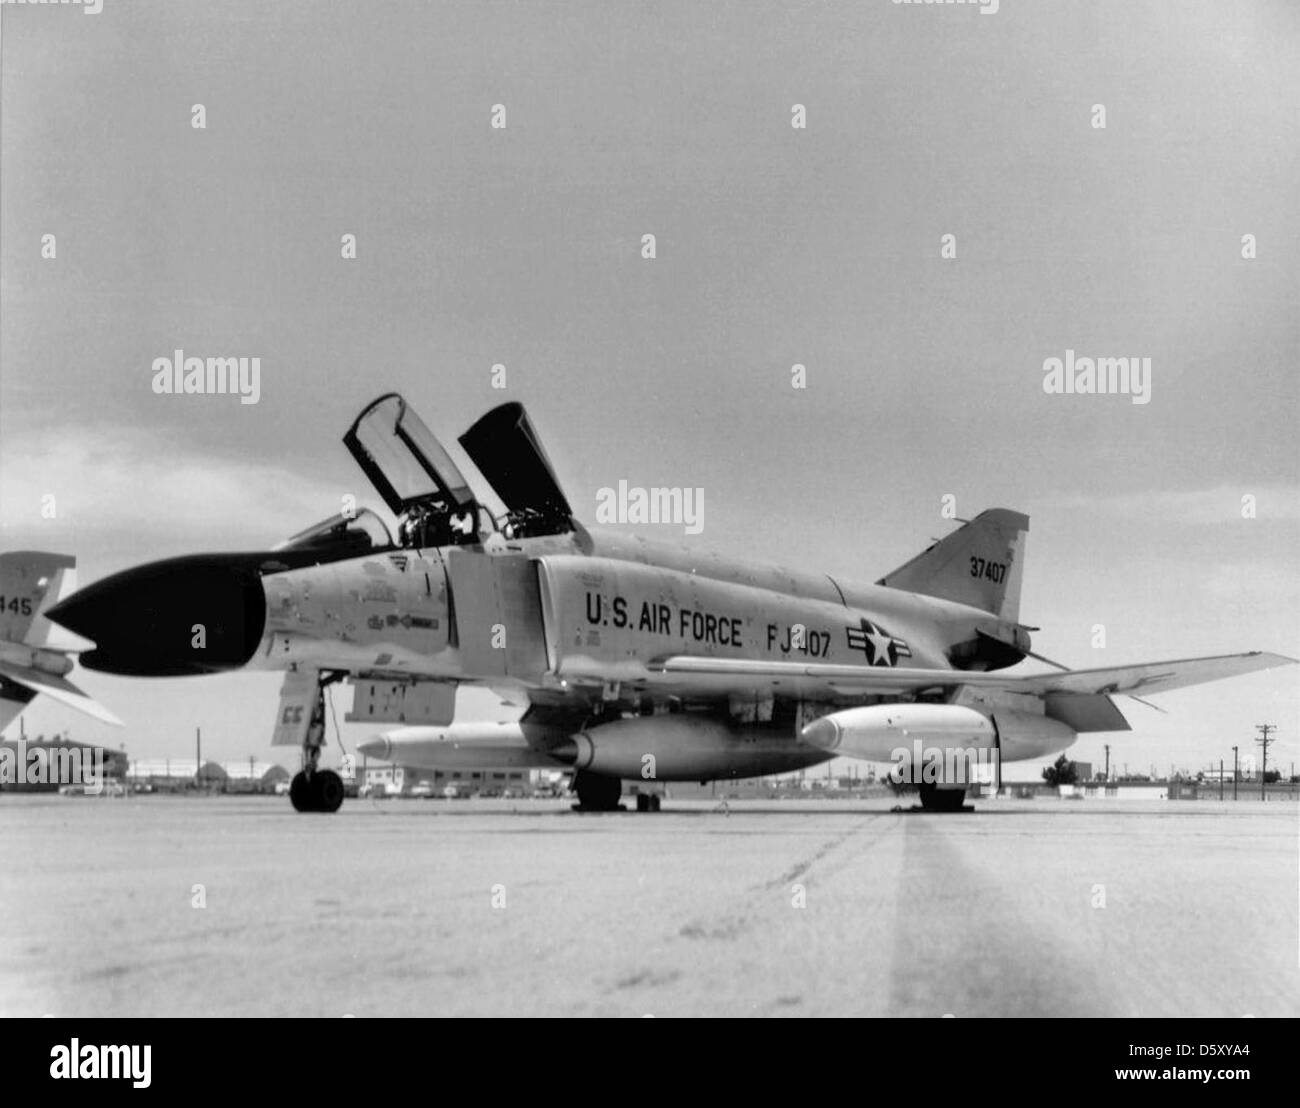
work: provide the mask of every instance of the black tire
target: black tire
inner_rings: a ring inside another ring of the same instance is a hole
[[[935,784],[923,784],[918,785],[922,808],[926,811],[933,812],[956,812],[961,810],[964,804],[966,793],[966,789],[940,789]]]
[[[574,786],[581,809],[589,811],[617,811],[623,784],[619,778],[593,774],[579,770],[575,775]]]
[[[654,812],[659,812],[661,809],[661,798],[659,794],[654,794],[650,796],[649,807],[649,811]]]
[[[314,775],[312,783],[313,792],[317,805],[315,810],[327,813],[337,812],[344,800],[344,785],[339,775],[331,770],[318,770]]]
[[[292,778],[289,794],[291,802],[295,810],[299,812],[317,811],[316,805],[317,801],[311,784],[308,780],[305,773],[300,771]]]

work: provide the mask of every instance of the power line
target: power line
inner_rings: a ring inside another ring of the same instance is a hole
[[[1265,799],[1265,789],[1267,765],[1267,752],[1269,744],[1277,740],[1269,738],[1269,733],[1278,729],[1275,725],[1267,724],[1256,725],[1255,729],[1261,733],[1261,738],[1254,741],[1262,747],[1261,792],[1261,800]]]

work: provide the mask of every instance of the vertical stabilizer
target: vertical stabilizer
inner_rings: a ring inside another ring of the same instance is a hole
[[[1018,624],[1025,540],[1029,527],[1029,516],[1011,510],[997,508],[987,510],[880,580],[877,584],[966,604],[992,613],[1001,619]]]

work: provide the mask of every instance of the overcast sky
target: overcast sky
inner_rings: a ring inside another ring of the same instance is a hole
[[[872,581],[952,527],[939,513],[948,494],[964,518],[998,505],[1031,515],[1021,613],[1040,651],[1076,668],[1257,649],[1300,656],[1300,455],[1297,450],[1300,308],[1300,4],[1003,1],[994,15],[972,7],[852,3],[222,4],[106,0],[95,16],[74,7],[0,7],[0,548],[75,552],[83,584],[143,560],[209,549],[260,549],[337,510],[346,492],[378,505],[338,440],[357,411],[382,391],[401,390],[448,446],[487,407],[511,398],[527,404],[580,518],[594,523],[598,489],[618,483],[705,489],[704,547]],[[61,729],[144,756],[189,756],[196,724],[211,758],[268,757],[277,675],[139,682],[82,672],[74,677],[127,722],[119,732],[43,700],[24,715],[28,734]],[[1297,670],[1281,670],[1157,697],[1167,716],[1122,700],[1133,733],[1081,739],[1071,756],[1137,769],[1199,768],[1252,746],[1256,722],[1281,726],[1271,757],[1300,762]],[[261,397],[154,395],[151,363],[179,348],[189,355],[260,357]],[[1045,393],[1043,361],[1067,354],[1151,358],[1151,399]],[[507,390],[492,389],[492,364],[507,366]],[[793,364],[807,366],[807,388],[791,388]],[[342,235],[356,235],[356,260],[341,257]],[[54,494],[57,517],[41,518],[42,495]],[[642,258],[642,235],[656,235],[656,258]]]

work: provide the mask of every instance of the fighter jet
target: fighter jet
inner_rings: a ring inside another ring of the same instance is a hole
[[[75,667],[71,655],[93,644],[49,623],[46,612],[56,602],[76,589],[74,556],[36,551],[22,551],[0,554],[0,733],[41,693],[106,723],[121,724],[117,718],[69,681],[66,676]]]
[[[581,809],[618,808],[623,781],[696,781],[777,774],[844,756],[891,763],[914,775],[924,809],[959,809],[970,782],[954,752],[1006,761],[1037,758],[1066,749],[1081,732],[1128,730],[1115,696],[1151,694],[1292,662],[1265,652],[1023,676],[1000,672],[1033,655],[1019,607],[1028,517],[1007,509],[988,509],[871,585],[727,558],[586,527],[576,519],[523,406],[509,402],[485,414],[458,441],[507,510],[494,517],[404,398],[392,392],[373,401],[357,418],[342,440],[398,522],[396,537],[372,510],[344,511],[265,551],[196,555],[153,562],[101,580],[55,606],[48,617],[96,643],[82,664],[105,672],[145,677],[255,670],[285,671],[272,743],[301,745],[303,763],[289,794],[298,811],[335,811],[344,797],[339,775],[318,765],[325,732],[324,688],[342,679],[355,690],[349,721],[450,729],[470,742],[483,739],[475,725],[454,723],[455,692],[463,684],[484,686],[528,708],[498,746],[502,764],[519,765],[521,745],[539,763],[569,768]]]

